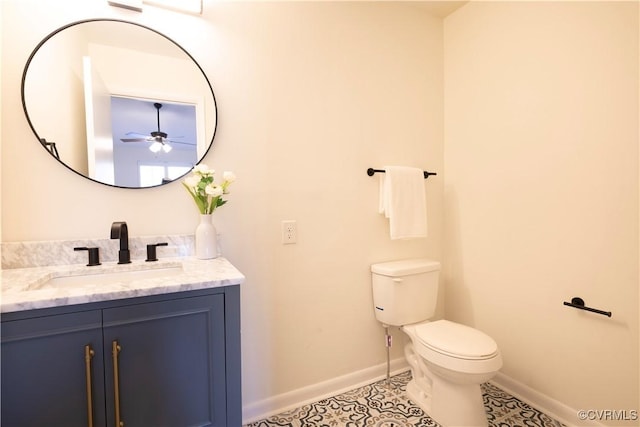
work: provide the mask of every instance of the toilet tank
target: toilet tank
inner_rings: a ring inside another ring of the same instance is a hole
[[[375,264],[371,265],[374,310],[377,320],[387,325],[398,326],[420,322],[434,317],[437,301],[440,265],[437,261],[419,258],[421,259],[409,259]]]

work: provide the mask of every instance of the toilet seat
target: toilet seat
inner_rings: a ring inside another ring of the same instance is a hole
[[[497,354],[498,350],[497,344],[492,338],[480,331],[465,325],[460,324],[445,320],[439,320],[437,321],[424,323],[416,325],[415,330],[415,334],[421,344],[438,353],[451,357],[468,360],[484,360],[492,358]]]
[[[432,322],[424,322],[408,325],[402,327],[412,340],[415,351],[434,369],[434,365],[440,369],[461,373],[479,375],[496,372],[502,367],[502,358],[496,343],[493,339],[480,331],[467,326],[444,320],[439,320]]]

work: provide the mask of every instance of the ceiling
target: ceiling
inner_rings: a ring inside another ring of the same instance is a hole
[[[438,17],[443,18],[452,13],[459,8],[470,1],[459,1],[437,0],[433,0],[431,1],[405,1],[404,3],[417,7],[433,15]]]

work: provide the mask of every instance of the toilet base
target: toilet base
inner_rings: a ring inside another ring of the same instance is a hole
[[[427,413],[431,418],[444,427],[487,427],[488,423],[482,398],[482,393],[479,385],[463,385],[448,383],[435,379],[432,384],[433,394],[429,395],[422,390],[413,379],[407,385],[406,391],[408,398]]]
[[[462,384],[444,379],[429,368],[423,359],[414,352],[412,344],[407,344],[405,348],[405,355],[411,367],[412,378],[407,385],[406,391],[409,399],[423,410],[428,415],[443,427],[488,427],[480,383]]]

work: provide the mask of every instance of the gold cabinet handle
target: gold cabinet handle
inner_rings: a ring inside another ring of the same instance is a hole
[[[113,369],[114,391],[115,422],[115,427],[123,427],[124,425],[120,418],[120,407],[119,384],[119,368],[118,364],[119,352],[121,351],[121,347],[115,339],[112,343]]]
[[[88,427],[93,427],[93,411],[92,404],[93,396],[92,398],[91,364],[91,360],[95,353],[91,348],[90,345],[86,345],[84,349],[85,359],[86,390],[87,400],[87,423]]]

